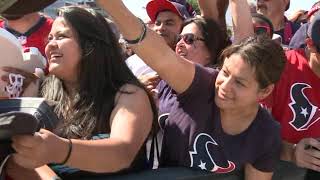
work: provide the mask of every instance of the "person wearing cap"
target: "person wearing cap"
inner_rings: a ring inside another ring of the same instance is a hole
[[[307,16],[309,20],[310,23],[314,17],[315,13],[319,11],[320,7],[320,1],[317,1],[317,2],[313,4],[310,10],[309,12],[308,10]]]
[[[148,168],[148,162],[145,142],[157,125],[156,112],[152,99],[143,87],[130,71],[122,59],[121,51],[111,26],[100,13],[92,9],[73,6],[61,8],[58,16],[55,20],[49,35],[45,51],[49,62],[49,75],[42,84],[39,95],[47,100],[57,102],[54,111],[61,120],[52,132],[42,128],[34,134],[15,135],[12,139],[12,147],[16,150],[7,162],[5,172],[13,179],[25,179],[29,180],[40,179],[57,179],[54,173],[63,179],[80,179],[84,176],[90,179],[109,174],[134,172]],[[38,176],[36,177],[23,176],[26,174]]]
[[[225,79],[224,85],[219,86],[219,78],[210,73],[215,71],[195,64],[177,55],[168,48],[162,39],[153,32],[141,30],[143,26],[126,8],[121,0],[111,0],[107,1],[99,0],[99,4],[109,13],[113,16],[124,36],[130,39],[140,39],[133,46],[136,53],[142,56],[144,61],[157,71],[162,78],[168,83],[177,94],[177,101],[171,110],[165,131],[169,138],[171,134],[171,142],[167,151],[170,158],[166,166],[182,166],[204,170],[214,173],[229,173],[239,169],[245,169],[245,180],[271,180],[273,168],[279,157],[281,143],[278,124],[272,120],[270,114],[259,106],[258,99],[263,98],[272,91],[273,84],[280,75],[281,70],[284,66],[285,58],[282,48],[272,41],[261,37],[251,38],[244,42],[233,46],[222,54],[229,52],[237,56],[239,61],[233,60],[233,55],[223,56],[225,69],[218,74]],[[246,22],[251,22],[248,5],[245,0],[232,0],[230,4],[235,6],[234,12],[249,11],[244,14]],[[246,89],[246,85],[242,86],[240,81],[244,79],[244,71],[249,73],[246,77],[252,78],[246,81],[253,91],[245,97],[237,93]],[[260,67],[267,73],[261,76],[268,79],[263,83],[255,78],[258,72],[256,65]],[[246,68],[240,68],[240,64],[245,64],[241,57],[248,57],[248,61],[255,59],[250,67],[248,63]],[[256,121],[250,121],[256,118],[245,119],[244,112],[253,111],[253,117],[257,117]],[[251,27],[245,35],[249,36],[253,34],[252,22]],[[234,23],[244,22],[239,15]],[[259,113],[266,112],[261,119],[257,114],[260,107]],[[231,132],[232,127],[238,127],[239,131]],[[132,23],[130,29],[125,27],[128,22]],[[272,67],[273,71],[268,71],[266,67]],[[257,138],[257,141],[250,141],[251,138]],[[260,125],[252,125],[259,122],[264,123]],[[252,122],[253,122],[249,129],[247,125]],[[242,56],[243,53],[249,56]],[[240,37],[237,42],[241,41]]]
[[[275,33],[280,35],[282,38],[282,44],[285,45],[289,45],[291,39],[300,26],[299,24],[291,22],[286,18],[284,14],[286,10],[288,10],[290,6],[290,0],[257,0],[257,12],[262,14],[268,18],[272,21],[274,27]]]
[[[147,3],[146,10],[150,20],[153,24],[152,29],[158,34],[163,37],[168,45],[173,49],[175,49],[177,35],[179,35],[182,29],[183,21],[194,16],[195,13],[190,4],[189,4],[184,0],[153,0]],[[200,11],[201,9],[201,15],[206,18],[215,20],[221,26],[222,30],[226,29],[225,17],[225,13],[229,4],[228,1],[218,1],[217,8],[211,8],[216,6],[216,1],[199,1]],[[146,65],[137,55],[133,55],[126,60],[127,64],[134,74],[142,80],[150,78],[149,74],[152,74],[150,79],[154,79],[154,82],[158,82],[155,74],[153,70]],[[220,10],[217,13],[216,9]]]
[[[307,37],[307,31],[310,23],[313,19],[315,17],[314,15],[319,11],[320,7],[320,1],[319,1],[315,3],[314,3],[311,9],[307,13],[307,18],[308,22],[304,24],[300,27],[292,38],[289,45],[289,48],[294,49],[301,48],[305,48],[306,46],[305,40]]]
[[[147,4],[146,9],[147,13],[151,20],[154,24],[154,26],[153,30],[157,33],[164,38],[168,45],[173,49],[175,48],[176,41],[176,37],[181,31],[182,24],[184,20],[191,17],[191,16],[187,10],[186,7],[179,3],[170,1],[168,0],[152,0]]]
[[[319,140],[320,136],[320,95],[319,91],[320,87],[320,13],[318,12],[311,22],[306,31],[307,35],[305,39],[306,45],[306,49],[295,49],[286,52],[287,58],[287,62],[286,67],[279,82],[276,85],[273,92],[262,104],[269,109],[274,117],[278,120],[281,125],[281,130],[283,143],[281,159],[288,162],[291,165],[320,172],[320,144]],[[289,174],[296,173],[299,169],[295,170],[291,168]],[[297,178],[296,174],[291,177],[293,178]]]
[[[40,0],[42,1],[35,0],[31,0],[26,4],[23,0],[19,0],[10,7],[1,13],[1,16],[6,19],[0,22],[0,27],[5,29],[14,35],[19,39],[22,46],[25,47],[34,47],[38,48],[42,55],[45,56],[45,52],[44,51],[46,43],[46,40],[50,31],[53,21],[52,19],[46,16],[42,15],[37,11],[39,11],[57,0]]]
[[[152,24],[151,29],[164,38],[169,47],[174,50],[177,42],[177,36],[180,34],[184,20],[194,16],[195,13],[192,9],[190,5],[188,6],[187,2],[182,0],[152,0],[147,3],[146,8],[147,13],[150,20],[150,24]],[[138,79],[145,84],[149,84],[150,91],[155,88],[160,80],[159,76],[155,72],[155,71],[145,64],[141,58],[135,54],[126,59],[126,63],[131,70]],[[186,8],[189,7],[189,9]]]

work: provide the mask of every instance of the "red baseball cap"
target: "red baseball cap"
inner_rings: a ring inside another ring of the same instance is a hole
[[[152,22],[155,22],[157,16],[159,12],[166,11],[170,11],[174,13],[183,19],[191,18],[186,8],[181,4],[174,2],[173,2],[166,0],[153,0],[147,3],[146,9],[147,13],[150,18]]]
[[[310,11],[308,13],[308,18],[309,18],[313,15],[318,11],[319,11],[320,7],[320,6],[314,6],[316,7],[312,7]]]

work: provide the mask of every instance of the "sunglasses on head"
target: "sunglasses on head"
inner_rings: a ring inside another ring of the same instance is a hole
[[[261,25],[254,25],[254,30],[255,34],[260,35],[260,34],[264,34],[271,35],[271,28],[269,26]]]
[[[195,35],[191,33],[187,33],[187,34],[178,35],[177,38],[177,42],[179,42],[182,38],[184,42],[189,45],[193,44],[194,42],[199,40],[200,41],[204,41],[204,39],[196,36],[197,35]]]

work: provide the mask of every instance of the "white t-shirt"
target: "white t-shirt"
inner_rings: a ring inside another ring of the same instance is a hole
[[[140,57],[135,54],[126,59],[126,63],[129,68],[133,73],[136,77],[138,77],[142,75],[145,75],[151,73],[156,73],[156,72],[143,62]]]

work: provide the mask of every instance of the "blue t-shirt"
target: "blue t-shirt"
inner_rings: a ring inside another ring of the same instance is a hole
[[[289,47],[291,49],[296,49],[305,48],[306,46],[305,39],[306,41],[308,28],[309,27],[309,23],[305,23],[307,24],[303,24],[296,32],[292,38],[290,42]]]
[[[204,68],[200,66],[196,66],[196,71],[194,79],[190,87],[184,93],[173,96],[169,86],[162,84],[165,89],[160,89],[160,112],[169,113],[164,124],[164,134],[160,162],[160,166],[184,166],[219,173],[226,173],[242,169],[245,163],[251,163],[256,169],[267,172],[273,171],[280,156],[280,152],[281,142],[279,125],[265,109],[260,108],[255,119],[245,131],[237,135],[229,135],[223,132],[220,119],[220,112],[214,101],[215,91],[215,81],[218,71]],[[165,94],[161,93],[168,92]]]

